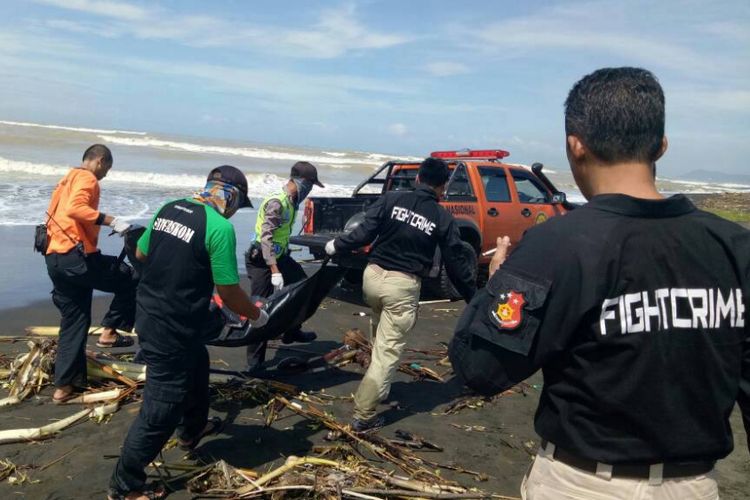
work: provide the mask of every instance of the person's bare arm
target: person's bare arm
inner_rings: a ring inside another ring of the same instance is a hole
[[[141,262],[146,262],[147,259],[147,255],[141,252],[142,251],[138,248],[136,248],[136,250],[135,254],[137,259]]]
[[[504,236],[502,237],[498,237],[496,241],[497,248],[495,253],[489,265],[489,276],[490,278],[505,261],[507,257],[508,251],[511,244],[509,236]]]
[[[260,309],[253,304],[247,294],[237,283],[233,285],[216,285],[217,291],[223,302],[231,311],[254,320],[258,319],[260,315]]]

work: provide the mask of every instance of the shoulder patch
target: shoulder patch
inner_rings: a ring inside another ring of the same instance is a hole
[[[524,355],[528,355],[539,327],[539,312],[544,306],[550,286],[549,281],[519,273],[515,271],[499,269],[487,284],[485,306],[477,311],[484,319],[473,329],[473,334],[505,349]]]
[[[517,329],[522,322],[523,318],[523,306],[527,303],[523,293],[510,290],[506,292],[499,294],[497,298],[493,301],[493,306],[491,311],[491,315],[502,329],[511,330]]]

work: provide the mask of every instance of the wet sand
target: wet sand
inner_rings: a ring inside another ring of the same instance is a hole
[[[528,395],[516,394],[502,397],[477,409],[466,409],[454,415],[436,415],[464,391],[454,379],[444,383],[417,380],[398,372],[388,400],[381,408],[388,425],[379,432],[386,437],[393,437],[396,428],[412,431],[444,447],[444,453],[425,453],[430,459],[443,463],[452,463],[488,474],[487,482],[476,482],[469,476],[445,472],[444,476],[456,479],[465,485],[508,496],[519,496],[519,485],[540,440],[533,431],[533,418],[538,399],[539,389],[531,389]],[[125,434],[139,408],[139,404],[129,404],[122,407],[107,423],[97,424],[89,420],[63,431],[55,438],[41,442],[0,445],[0,457],[9,459],[19,466],[29,465],[35,467],[25,471],[34,483],[12,486],[6,480],[0,484],[0,498],[104,498],[109,478]],[[313,446],[324,444],[325,433],[295,415],[278,421],[268,428],[263,426],[259,407],[230,402],[212,405],[211,413],[227,419],[228,424],[221,435],[207,438],[198,449],[198,455],[208,461],[223,459],[233,465],[263,471],[280,464],[285,456],[311,454]],[[370,313],[365,306],[350,302],[358,296],[355,291],[344,295],[349,302],[329,298],[305,326],[318,332],[319,340],[309,345],[293,344],[293,348],[322,353],[340,345],[344,331],[355,326],[366,332],[369,318],[358,316],[359,311]],[[272,369],[279,359],[292,355],[306,355],[298,351],[271,350],[268,377],[295,384],[305,390],[325,390],[332,394],[346,396],[355,390],[363,372],[357,367],[311,374],[282,375]],[[750,457],[739,411],[735,410],[732,421],[737,449],[717,466],[723,499],[741,500],[750,497]],[[426,305],[421,308],[419,321],[408,342],[409,347],[435,349],[438,342],[448,342],[463,306],[462,302]],[[78,406],[55,406],[50,401],[51,389],[47,388],[39,395],[10,408],[0,409],[1,429],[40,426],[78,411]],[[32,306],[0,312],[0,335],[19,335],[27,325],[56,325],[59,315],[50,302],[42,302]],[[244,348],[211,348],[213,367],[241,369],[244,363]],[[327,408],[342,422],[348,421],[352,406],[348,400]],[[0,352],[7,354],[25,352],[25,344],[0,342]],[[183,462],[183,453],[175,449],[165,453],[166,462],[173,463]],[[108,299],[96,299],[94,318],[100,320]],[[450,425],[485,426],[486,432],[466,431]],[[169,498],[192,498],[183,487]],[[542,381],[538,373],[528,381],[539,388]],[[89,347],[94,348],[95,337],[90,336]],[[40,470],[69,452],[63,459]]]

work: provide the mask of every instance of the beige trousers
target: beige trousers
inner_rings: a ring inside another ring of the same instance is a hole
[[[606,469],[594,474],[575,468],[552,458],[552,450],[549,444],[547,449],[541,449],[523,480],[521,487],[521,500],[681,500],[719,500],[717,483],[714,470],[707,474],[682,478],[666,479],[655,478],[647,479],[614,478],[608,475]]]
[[[371,363],[354,397],[355,408],[354,417],[361,420],[366,420],[375,416],[377,404],[386,398],[390,389],[392,376],[397,367],[405,342],[405,336],[416,324],[421,283],[420,277],[396,271],[388,271],[375,264],[370,263],[366,268],[363,277],[363,293],[365,301],[372,309],[370,339],[373,344]]]

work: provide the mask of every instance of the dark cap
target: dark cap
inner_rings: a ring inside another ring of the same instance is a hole
[[[308,180],[312,182],[316,185],[322,188],[326,187],[318,180],[317,170],[315,166],[308,162],[300,161],[295,163],[292,167],[290,176],[294,178],[300,178]]]
[[[240,192],[240,203],[239,208],[251,207],[252,209],[253,206],[247,195],[248,189],[247,176],[234,166],[227,165],[223,165],[213,169],[209,174],[207,179],[208,181],[217,180],[230,184],[238,188]]]

